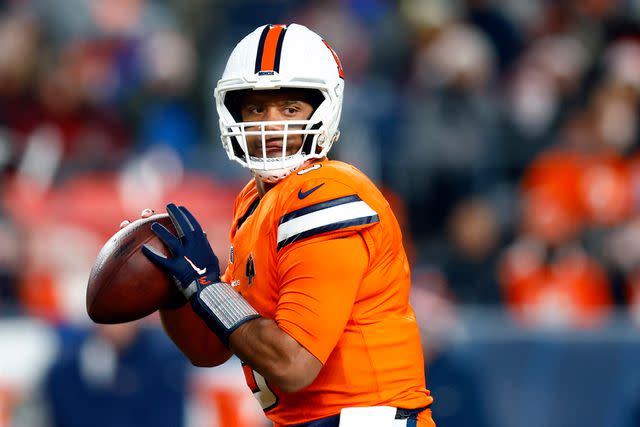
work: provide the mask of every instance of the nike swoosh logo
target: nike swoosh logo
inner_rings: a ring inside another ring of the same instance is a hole
[[[196,272],[200,275],[202,275],[206,273],[206,267],[201,269],[196,266],[187,256],[184,256],[184,258]]]
[[[299,199],[303,199],[305,198],[318,189],[325,184],[323,183],[320,184],[306,191],[302,191],[302,189],[300,189],[298,193],[298,197]]]

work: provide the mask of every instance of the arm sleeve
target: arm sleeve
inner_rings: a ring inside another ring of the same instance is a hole
[[[340,338],[351,315],[357,293],[368,266],[368,251],[365,242],[358,232],[345,237],[299,244],[280,259],[278,267],[278,279],[281,284],[275,319],[279,327],[291,336],[324,364]]]

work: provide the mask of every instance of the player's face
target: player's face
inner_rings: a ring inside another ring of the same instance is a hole
[[[313,114],[313,106],[296,90],[279,89],[281,90],[252,91],[244,95],[241,106],[241,114],[243,122],[266,121],[307,120]],[[265,136],[266,157],[277,157],[282,155],[282,148],[284,140],[283,135],[275,134]],[[299,151],[303,142],[303,135],[288,134],[287,140],[286,155],[292,155]],[[247,143],[250,155],[256,157],[262,157],[262,136],[247,136]],[[265,131],[273,131],[284,130],[284,124],[265,126]],[[259,127],[247,127],[249,131],[259,130]],[[289,129],[301,129],[303,126],[290,126]]]

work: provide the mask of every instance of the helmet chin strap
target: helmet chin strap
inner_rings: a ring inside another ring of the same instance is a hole
[[[266,184],[275,184],[297,170],[298,170],[307,166],[314,162],[321,160],[317,158],[311,158],[307,159],[299,165],[288,169],[284,169],[269,171],[252,170],[252,173],[255,179],[260,181]]]
[[[261,170],[251,170],[254,178],[268,184],[274,184],[283,179],[300,167],[301,166],[297,166],[290,169],[280,169],[267,171]]]
[[[290,174],[291,172],[287,173],[283,173],[280,175],[274,175],[273,172],[275,171],[271,171],[270,170],[271,174],[265,176],[264,171],[253,171],[254,178],[268,184],[274,184],[281,180]]]
[[[290,174],[293,170],[286,173],[283,172],[281,175],[274,175],[264,176],[265,171],[256,171],[252,170],[252,173],[256,182],[256,186],[258,191],[259,197],[262,198],[266,193],[269,189],[276,185],[279,181],[283,179]],[[278,171],[269,171],[272,173]]]

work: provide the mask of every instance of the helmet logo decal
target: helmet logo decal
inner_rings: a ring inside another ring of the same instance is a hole
[[[344,72],[342,67],[341,62],[338,56],[331,46],[323,39],[323,42],[327,47],[329,49],[335,60],[338,68],[339,76],[340,78],[344,79]]]
[[[287,27],[286,25],[279,24],[277,25],[266,25],[259,40],[255,66],[255,73],[265,74],[262,72],[270,71],[279,72],[280,61],[282,46]]]

